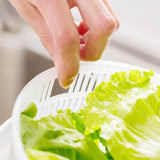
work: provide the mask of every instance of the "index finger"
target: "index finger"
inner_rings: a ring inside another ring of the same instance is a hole
[[[78,73],[79,69],[79,48],[80,40],[78,32],[72,16],[70,12],[70,9],[68,4],[66,0],[29,0],[38,8],[45,20],[51,32],[54,36],[55,40],[55,45],[54,52],[53,56],[55,64],[57,68],[57,71],[60,84],[64,87],[68,87],[68,86],[71,82],[74,76]]]

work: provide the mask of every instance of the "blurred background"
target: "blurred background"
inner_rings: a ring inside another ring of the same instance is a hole
[[[12,112],[13,106],[17,96],[20,91],[29,80],[39,73],[53,66],[53,63],[49,56],[49,55],[42,45],[32,29],[20,18],[15,10],[9,3],[7,0],[0,0],[0,125],[10,117]],[[119,30],[113,36],[110,44],[105,51],[102,57],[102,60],[108,60],[122,62],[140,66],[146,68],[152,69],[156,72],[160,73],[160,17],[159,19],[160,11],[160,1],[156,0],[111,0],[112,5],[116,12],[119,19],[121,25]],[[73,16],[77,22],[81,20],[76,8],[72,9]]]

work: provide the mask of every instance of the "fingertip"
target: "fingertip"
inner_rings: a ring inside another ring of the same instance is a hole
[[[63,65],[58,66],[57,69],[57,73],[58,79],[60,86],[64,88],[68,88],[70,85],[74,80],[79,71],[79,62],[75,63],[73,63],[67,64],[63,63]]]
[[[69,87],[74,80],[74,78],[71,79],[66,81],[61,84],[60,85],[64,88],[69,88]]]
[[[73,76],[74,77],[68,78],[66,79],[65,77],[65,79],[61,77],[58,77],[58,81],[61,87],[64,88],[69,88],[70,84],[71,85],[75,78],[77,74]],[[78,73],[78,72],[77,71],[77,73]]]

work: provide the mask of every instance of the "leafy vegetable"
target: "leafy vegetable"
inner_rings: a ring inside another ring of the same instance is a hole
[[[91,137],[86,136],[80,132],[84,131],[83,130],[83,124],[82,126],[75,123],[81,122],[80,121],[77,113],[72,113],[69,109],[65,111],[59,111],[57,116],[54,117],[52,116],[45,117],[40,120],[34,120],[31,118],[23,114],[21,114],[21,138],[25,149],[28,156],[31,160],[37,157],[37,160],[45,158],[48,160],[53,159],[57,154],[57,159],[64,159],[67,158],[73,160],[98,160],[96,159],[103,160],[107,160],[105,153],[102,152]],[[60,154],[61,158],[58,157]],[[38,152],[41,151],[43,152]]]
[[[160,87],[151,83],[151,77],[155,74],[151,70],[147,72],[145,71],[131,70],[129,73],[125,72],[118,72],[112,75],[109,82],[103,82],[92,92],[86,97],[86,105],[78,112],[72,112],[68,109],[63,111],[62,110],[58,111],[56,116],[52,115],[43,118],[39,120],[34,120],[36,110],[34,105],[29,106],[21,115],[21,138],[28,157],[32,160],[50,160],[55,159],[86,160],[154,160],[160,160]]]
[[[56,154],[50,152],[42,151],[34,149],[29,148],[25,150],[27,151],[26,152],[30,160],[69,160],[69,159]]]
[[[34,118],[35,117],[37,113],[37,109],[35,104],[33,103],[32,103],[27,106],[27,107],[21,114],[25,115],[29,117]]]

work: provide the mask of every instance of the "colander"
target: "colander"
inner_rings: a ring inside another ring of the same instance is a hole
[[[12,121],[12,153],[10,159],[15,160],[28,160],[22,145],[20,137],[20,116],[21,112],[25,109],[27,105],[33,102],[37,105],[38,111],[36,119],[40,119],[41,117],[49,115],[50,113],[54,113],[58,110],[64,108],[69,108],[73,111],[77,111],[82,107],[85,102],[86,95],[90,92],[94,90],[95,87],[103,81],[108,81],[111,75],[119,71],[129,71],[132,69],[145,70],[145,69],[138,67],[126,64],[114,62],[106,61],[98,61],[96,62],[85,62],[81,63],[79,73],[74,81],[68,89],[58,88],[58,85],[56,73],[56,69],[52,68],[40,74],[30,81],[24,88],[19,95],[14,106]],[[153,82],[158,84],[158,80],[160,76],[156,73],[152,80]]]

